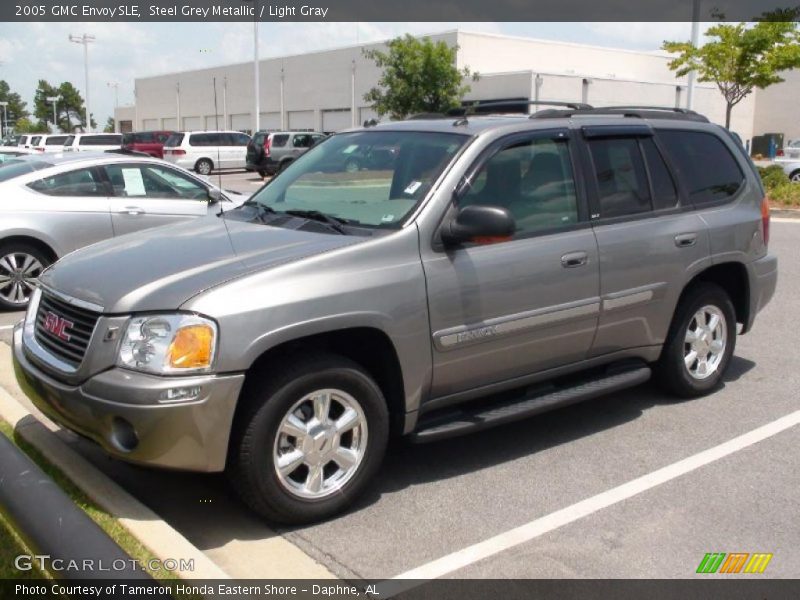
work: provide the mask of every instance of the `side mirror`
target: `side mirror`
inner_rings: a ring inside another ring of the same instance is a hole
[[[210,204],[214,204],[219,202],[224,199],[222,192],[219,188],[211,187],[208,191],[208,200]]]
[[[455,218],[443,226],[441,233],[442,239],[445,245],[457,245],[470,242],[477,243],[492,243],[509,240],[513,235],[516,227],[514,219],[508,210],[499,206],[477,205],[471,205],[460,209]]]

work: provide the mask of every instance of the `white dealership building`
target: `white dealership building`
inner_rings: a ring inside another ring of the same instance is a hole
[[[577,44],[454,30],[428,36],[458,47],[457,64],[480,74],[479,81],[469,81],[471,89],[464,100],[500,100],[515,99],[584,102],[597,106],[617,105],[687,106],[687,81],[670,72],[666,53],[633,51]],[[382,47],[379,42],[261,60],[259,64],[260,94],[259,128],[269,130],[316,130],[330,132],[348,128],[378,116],[362,97],[378,82],[380,71],[361,50]],[[115,115],[120,130],[181,130],[230,129],[251,132],[255,126],[254,93],[254,66],[252,61],[204,69],[140,77],[135,80],[136,105],[118,108]],[[745,140],[764,133],[784,133],[788,139],[800,138],[800,121],[795,113],[800,111],[785,86],[800,84],[800,78],[790,74],[793,81],[751,94],[734,109],[731,128]],[[693,108],[718,123],[724,123],[725,104],[715,84],[699,83],[695,89]]]

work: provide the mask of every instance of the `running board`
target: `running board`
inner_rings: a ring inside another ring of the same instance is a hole
[[[522,397],[470,409],[468,406],[458,410],[422,419],[418,425],[418,429],[410,435],[410,440],[415,443],[424,443],[453,437],[493,427],[522,419],[560,407],[580,402],[625,389],[646,382],[651,377],[651,369],[643,363],[636,361],[606,369],[600,376],[567,387],[563,386],[549,391],[530,392]]]

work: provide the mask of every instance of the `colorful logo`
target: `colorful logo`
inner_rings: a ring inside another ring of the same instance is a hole
[[[731,574],[746,573],[750,574],[763,573],[774,555],[771,553],[706,553],[696,571],[698,573],[708,574],[719,573]]]

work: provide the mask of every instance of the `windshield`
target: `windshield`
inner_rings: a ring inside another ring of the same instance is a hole
[[[4,182],[18,176],[33,172],[53,165],[49,163],[37,160],[30,160],[23,158],[15,158],[0,164],[0,182]]]
[[[296,211],[315,211],[356,224],[373,227],[398,227],[407,214],[424,198],[444,169],[469,138],[463,134],[434,132],[360,131],[334,136],[317,145],[254,195],[251,200],[279,212]]]

